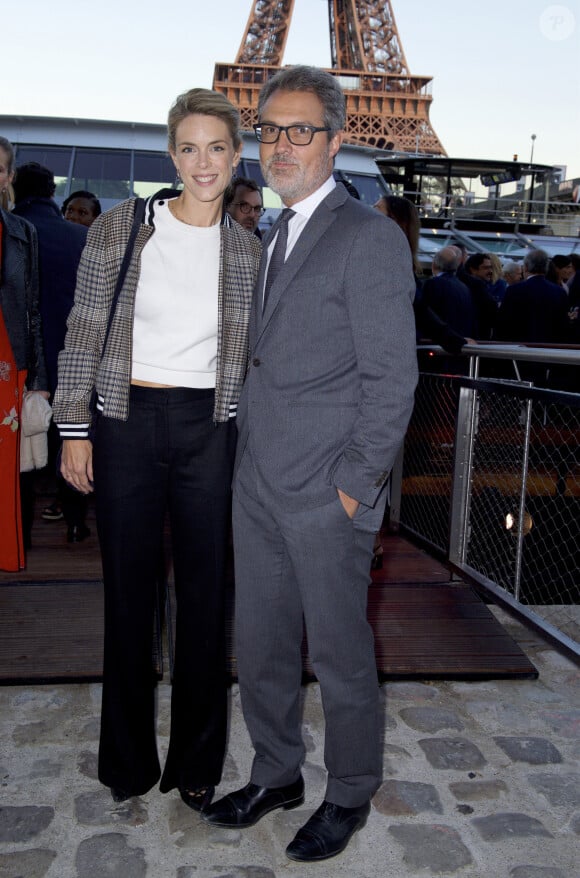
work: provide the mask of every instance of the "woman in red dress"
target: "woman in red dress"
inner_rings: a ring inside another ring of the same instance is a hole
[[[38,266],[36,232],[30,224],[6,211],[0,205],[0,547],[0,570],[17,571],[25,567],[25,549],[22,530],[20,491],[20,418],[25,386],[30,391],[41,391],[48,398],[46,378],[38,309]],[[0,195],[8,188],[14,175],[14,151],[9,141],[0,136]]]

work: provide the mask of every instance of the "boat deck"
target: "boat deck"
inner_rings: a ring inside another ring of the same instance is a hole
[[[383,533],[383,568],[373,572],[369,595],[369,619],[374,631],[379,679],[478,679],[538,676],[535,668],[473,589],[462,581],[452,580],[448,568],[400,536]],[[92,533],[82,544],[67,544],[64,522],[45,522],[39,516],[43,502],[38,504],[27,568],[19,573],[0,573],[0,683],[97,681],[101,676],[103,629],[103,585],[93,509],[89,507],[88,523]],[[160,615],[153,635],[153,668],[159,678],[172,668],[175,614],[175,598],[169,571],[167,591],[161,586]],[[230,564],[227,627],[229,679],[236,680],[236,664],[233,637],[234,580]],[[303,655],[305,681],[316,679],[304,640]]]

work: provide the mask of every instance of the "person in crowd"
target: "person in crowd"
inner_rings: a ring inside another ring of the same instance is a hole
[[[485,253],[475,253],[470,255],[458,269],[457,277],[470,289],[477,316],[476,333],[475,338],[484,341],[488,340],[492,337],[498,306],[489,289],[493,276],[493,268],[490,255]]]
[[[492,276],[488,288],[489,293],[498,306],[501,304],[507,287],[507,283],[503,277],[503,265],[499,256],[495,253],[491,252],[489,256],[492,266]]]
[[[259,221],[264,211],[260,186],[252,178],[236,177],[232,181],[225,198],[225,208],[233,219],[249,231],[260,237]]]
[[[544,250],[536,249],[529,251],[523,259],[524,280],[508,288],[498,314],[496,337],[501,340],[528,343],[555,344],[566,343],[568,334],[568,296],[562,287],[547,280],[550,258]],[[521,376],[544,386],[546,381],[546,370],[544,366],[533,364],[521,364]]]
[[[0,493],[0,569],[15,572],[25,567],[25,550],[31,524],[27,518],[23,524],[20,473],[20,429],[23,397],[26,393],[39,392],[48,399],[48,383],[44,359],[39,308],[38,251],[36,231],[31,224],[0,207]],[[4,194],[14,179],[14,148],[5,137],[0,137],[0,196]]]
[[[111,301],[140,202],[127,199],[100,216],[91,227],[79,270],[77,288],[60,365],[53,413],[63,439],[62,475],[82,493],[94,492],[105,589],[104,671],[98,773],[116,802],[148,792],[161,776],[161,793],[177,788],[185,804],[198,812],[208,805],[221,776],[226,738],[226,704],[224,596],[224,561],[229,534],[232,466],[236,439],[236,406],[247,364],[247,331],[252,292],[260,261],[261,243],[224,213],[224,195],[240,159],[242,144],[238,112],[223,94],[196,87],[178,97],[168,113],[168,150],[183,184],[183,190],[164,189],[147,200],[119,301],[111,316]],[[169,519],[177,609],[170,740],[162,777],[156,741],[154,691],[151,658],[155,595],[166,511]],[[89,440],[90,402],[95,387],[99,417]],[[100,349],[109,317],[113,316],[104,351]]]
[[[521,262],[509,261],[503,265],[503,277],[506,283],[506,288],[512,285],[520,282],[523,278],[523,267]]]
[[[51,399],[56,391],[58,356],[64,344],[67,319],[73,303],[78,265],[86,242],[87,230],[84,226],[65,221],[53,197],[56,189],[53,171],[40,164],[32,161],[18,167],[14,184],[15,202],[14,213],[34,224],[37,233],[39,249],[40,304],[43,340]],[[86,524],[87,498],[66,485],[63,479],[58,479],[56,500],[42,510],[42,518],[58,521],[64,517],[67,526],[66,538],[69,543],[80,543],[91,534]],[[55,424],[49,431],[49,464],[54,468],[60,442]],[[34,490],[34,473],[29,473],[29,494],[32,498]]]
[[[93,193],[86,190],[79,190],[70,194],[63,202],[61,209],[62,213],[66,220],[88,227],[90,227],[94,221],[102,212],[100,201]]]
[[[420,232],[420,218],[416,207],[406,198],[390,195],[384,195],[375,202],[373,207],[396,222],[405,234],[411,251],[416,282],[420,285],[419,276],[420,270],[417,260]]]
[[[449,246],[453,246],[457,250],[459,259],[459,265],[458,272],[461,272],[469,256],[469,253],[465,244],[457,239],[454,239]]]
[[[462,333],[455,331],[451,323],[447,321],[425,301],[423,294],[423,284],[420,277],[420,269],[417,257],[420,233],[420,218],[416,206],[406,198],[390,195],[381,197],[373,206],[397,223],[405,234],[412,254],[415,277],[416,291],[414,306],[418,338],[428,338],[440,345],[447,351],[457,354],[464,345],[473,341],[470,337],[465,337]],[[457,261],[456,269],[459,264],[458,256]]]
[[[568,282],[574,273],[574,268],[569,255],[559,254],[555,254],[550,260],[548,271],[546,276],[548,280],[560,286],[568,293]]]
[[[469,341],[473,341],[477,327],[477,313],[470,290],[456,275],[459,264],[459,259],[456,248],[452,246],[447,246],[436,252],[432,261],[432,277],[427,279],[423,286],[422,296],[424,307],[429,308],[464,342],[459,348]]]
[[[571,343],[576,344],[580,344],[580,320],[579,316],[580,310],[580,254],[572,253],[569,257],[573,268],[573,272],[567,282],[568,298],[568,317]]]
[[[417,369],[412,302],[415,288],[409,245],[397,225],[350,196],[333,178],[333,162],[344,136],[345,98],[336,77],[316,68],[299,66],[282,69],[261,88],[256,132],[263,175],[286,207],[269,235],[256,288],[250,327],[250,364],[240,399],[233,514],[236,575],[236,650],[242,704],[255,755],[249,784],[212,804],[202,816],[209,824],[237,828],[251,826],[274,808],[293,808],[303,803],[304,785],[301,770],[305,755],[300,716],[301,648],[304,616],[312,664],[321,688],[326,724],[325,759],[328,777],[324,801],[285,850],[290,859],[309,862],[335,856],[367,821],[371,798],[380,785],[382,757],[377,678],[372,631],[365,616],[374,536],[381,524],[386,498],[385,485],[412,411]]]
[[[12,182],[14,175],[14,150],[12,144],[5,138],[0,136],[0,148],[2,151],[2,163],[0,173],[0,208],[6,212],[10,211],[13,207],[14,197]]]
[[[473,277],[475,277],[487,284],[491,284],[493,279],[493,266],[490,253],[475,253],[470,255],[464,263],[466,271]]]
[[[569,254],[569,258],[572,265],[572,272],[567,282],[568,291],[570,291],[572,284],[580,282],[580,253],[573,253]]]
[[[566,339],[567,294],[562,287],[548,280],[546,276],[548,272],[550,259],[544,250],[537,249],[528,251],[523,261],[524,280],[509,287],[499,312],[497,330],[498,338],[515,342],[542,343],[563,343]]]

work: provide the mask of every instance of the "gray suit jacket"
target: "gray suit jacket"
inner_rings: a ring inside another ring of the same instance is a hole
[[[238,408],[238,467],[245,450],[249,448],[258,476],[286,509],[321,506],[335,499],[337,487],[367,506],[373,506],[390,472],[412,410],[417,374],[415,331],[412,303],[415,291],[411,255],[406,238],[395,223],[349,196],[343,186],[337,186],[322,202],[311,217],[271,288],[265,313],[261,314],[266,242],[250,322],[250,364]]]

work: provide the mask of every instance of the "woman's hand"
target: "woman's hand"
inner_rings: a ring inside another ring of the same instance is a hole
[[[64,479],[73,487],[81,493],[86,494],[93,492],[94,488],[93,483],[92,442],[88,440],[63,440],[61,463],[61,473]]]

